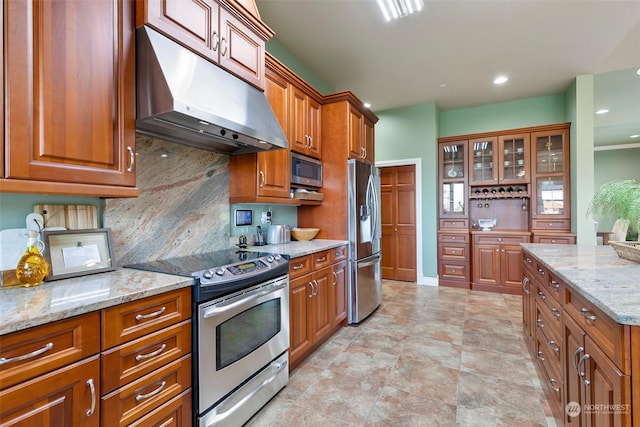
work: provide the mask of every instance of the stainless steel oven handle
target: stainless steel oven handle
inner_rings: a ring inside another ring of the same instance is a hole
[[[229,302],[225,301],[215,305],[205,310],[203,314],[203,318],[208,318],[239,306],[246,304],[246,303],[257,299],[261,297],[272,293],[278,290],[286,288],[288,283],[284,282],[279,284],[274,284],[265,289],[258,290],[247,295],[246,297],[239,300]]]
[[[274,370],[273,374],[245,396],[240,400],[227,409],[226,409],[222,403],[219,407],[218,415],[216,416],[216,420],[222,420],[230,416],[234,412],[240,408],[242,408],[246,402],[252,398],[261,390],[270,383],[277,377],[277,374],[288,366],[288,362],[284,361],[285,362],[273,364],[272,367]],[[213,424],[208,424],[207,427],[211,426]]]

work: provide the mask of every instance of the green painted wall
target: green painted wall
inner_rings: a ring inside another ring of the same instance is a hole
[[[531,98],[514,101],[446,111],[441,111],[439,124],[440,130],[439,136],[443,137],[524,127],[559,123],[565,121],[565,99],[563,94],[554,95]]]
[[[10,228],[26,228],[25,219],[26,215],[33,212],[33,206],[36,204],[68,204],[91,205],[97,206],[98,210],[99,226],[102,226],[103,200],[99,198],[93,197],[61,196],[24,194],[0,193],[0,230]]]
[[[393,161],[405,159],[421,159],[422,177],[422,236],[417,237],[422,239],[423,250],[421,263],[424,277],[437,278],[437,243],[436,234],[438,225],[437,218],[437,162],[438,112],[434,103],[429,103],[376,112],[380,119],[376,125],[375,131],[376,147],[376,161]]]
[[[602,151],[596,151],[594,154],[594,189],[596,190],[602,185],[613,180],[634,179],[640,182],[640,148],[633,148],[629,149],[625,149]],[[608,217],[610,218],[594,218],[599,223],[598,227],[600,231],[610,231],[616,218]]]
[[[335,92],[335,90],[325,82],[317,76],[317,74],[310,69],[288,50],[276,39],[271,39],[266,44],[266,50],[314,88],[319,92],[324,95]]]

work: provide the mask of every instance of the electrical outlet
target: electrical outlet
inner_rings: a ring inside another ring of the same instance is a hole
[[[271,223],[271,212],[262,212],[261,215],[261,223],[264,224]]]

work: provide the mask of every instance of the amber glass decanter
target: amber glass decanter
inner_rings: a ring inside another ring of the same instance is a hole
[[[37,232],[34,230],[28,230],[28,236],[27,249],[18,262],[16,269],[16,276],[22,287],[32,287],[40,285],[47,276],[49,271],[49,266],[38,248]]]

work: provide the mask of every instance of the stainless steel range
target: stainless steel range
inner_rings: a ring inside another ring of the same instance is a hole
[[[248,420],[288,382],[289,310],[289,293],[288,260],[278,255],[228,250],[132,265],[126,267],[194,277],[193,297],[194,425],[203,426],[239,426]]]

